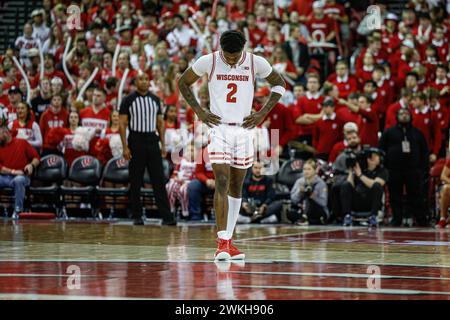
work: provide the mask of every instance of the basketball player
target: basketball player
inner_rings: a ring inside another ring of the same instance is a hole
[[[220,38],[221,50],[202,56],[189,68],[184,72],[179,81],[179,90],[197,115],[209,128],[210,143],[208,147],[209,158],[212,165],[215,177],[214,210],[215,208],[218,240],[218,248],[215,254],[215,260],[239,260],[244,259],[245,255],[232,245],[231,241],[240,210],[241,204],[243,182],[248,168],[252,166],[254,153],[253,144],[253,128],[260,124],[282,96],[285,91],[285,85],[284,81],[265,59],[243,50],[246,41],[242,33],[235,31],[225,31]],[[270,96],[263,108],[258,112],[251,114],[255,85],[255,76],[265,78],[272,87]],[[201,108],[190,87],[195,82],[206,73],[208,77],[208,86],[210,97],[210,110]]]

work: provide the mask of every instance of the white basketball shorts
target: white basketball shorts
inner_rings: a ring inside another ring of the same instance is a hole
[[[208,128],[209,140],[208,151],[210,162],[218,164],[228,164],[232,167],[240,169],[246,169],[252,166],[254,159],[254,129],[245,129],[239,125],[221,124],[212,128]]]

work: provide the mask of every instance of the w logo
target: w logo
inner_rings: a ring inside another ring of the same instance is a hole
[[[122,158],[116,161],[116,166],[119,168],[125,167],[127,162],[125,159]]]
[[[91,166],[92,162],[92,159],[90,158],[84,158],[81,162],[81,166],[84,168],[86,168],[90,166]]]
[[[56,157],[50,157],[47,161],[47,166],[52,167],[56,165],[58,161],[58,158]]]

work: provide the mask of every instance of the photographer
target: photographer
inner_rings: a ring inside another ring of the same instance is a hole
[[[347,161],[347,166],[349,167],[349,171],[346,182],[344,182],[341,189],[340,196],[342,211],[345,215],[344,222],[344,226],[352,225],[352,220],[351,211],[370,211],[371,215],[369,219],[369,225],[373,227],[377,227],[377,213],[381,210],[382,202],[383,188],[388,179],[388,172],[381,164],[381,157],[382,151],[375,148],[364,149],[354,157],[349,157]]]
[[[334,180],[333,186],[331,188],[331,207],[333,216],[337,221],[338,223],[342,223],[343,217],[341,205],[341,188],[344,182],[346,181],[349,171],[347,167],[347,160],[351,155],[360,152],[362,148],[361,145],[361,141],[358,132],[350,132],[346,135],[347,145],[347,149],[338,156],[333,164]]]
[[[282,201],[274,201],[275,193],[273,186],[273,181],[269,177],[262,175],[263,165],[259,162],[254,162],[252,169],[252,174],[245,179],[243,186],[243,200],[241,212],[238,222],[243,223],[257,222],[266,223],[275,223],[279,221],[282,205]]]
[[[327,206],[328,192],[326,184],[317,174],[317,161],[310,159],[305,162],[303,169],[303,177],[297,180],[291,191],[291,200],[295,210],[290,214],[289,219],[294,222],[297,221],[297,224],[301,225],[316,224],[325,224],[328,218],[329,214]]]

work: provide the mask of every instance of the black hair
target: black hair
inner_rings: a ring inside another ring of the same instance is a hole
[[[228,30],[223,33],[220,38],[220,45],[223,51],[227,52],[228,53],[234,53],[242,51],[246,42],[246,40],[244,36],[241,32],[233,30]]]
[[[378,86],[374,80],[368,79],[370,80],[366,80],[364,83],[364,85],[369,84],[367,83],[371,83],[376,89]]]

